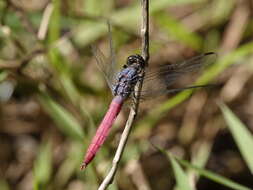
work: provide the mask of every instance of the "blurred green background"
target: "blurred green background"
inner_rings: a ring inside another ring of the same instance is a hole
[[[109,169],[129,111],[127,106],[119,115],[105,144],[85,171],[79,169],[86,149],[97,127],[105,114],[112,97],[103,75],[97,68],[90,46],[95,43],[108,57],[109,45],[106,21],[110,20],[112,27],[112,34],[118,64],[122,66],[128,55],[140,52],[141,43],[140,36],[141,14],[140,1],[128,0],[62,0],[0,0],[0,170],[0,190],[16,189],[20,190],[39,189],[76,189],[97,189]],[[150,65],[162,64],[168,62],[176,62],[207,51],[213,51],[219,54],[214,64],[200,75],[197,83],[210,83],[219,85],[213,88],[194,91],[187,91],[150,102],[144,103],[141,107],[114,181],[109,189],[115,190],[119,189],[138,190],[190,189],[209,190],[241,189],[246,190],[253,189],[252,175],[253,171],[253,97],[252,93],[253,71],[253,43],[252,39],[253,25],[253,1],[247,0],[150,0]]]

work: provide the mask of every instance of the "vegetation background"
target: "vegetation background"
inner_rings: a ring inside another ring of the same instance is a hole
[[[129,111],[126,107],[119,116],[105,144],[91,165],[84,171],[78,170],[88,144],[107,109],[112,97],[102,74],[97,68],[89,44],[96,44],[107,56],[109,45],[107,31],[106,18],[111,21],[113,29],[112,34],[119,64],[123,64],[127,56],[140,51],[140,34],[141,12],[140,1],[128,0],[51,0],[0,0],[0,162],[0,190],[15,189],[21,190],[38,189],[96,189],[108,171]],[[150,0],[150,50],[151,54],[150,65],[162,64],[169,61],[174,62],[194,56],[202,52],[213,51],[219,53],[216,62],[201,75],[197,82],[202,83],[215,83],[220,85],[214,88],[183,92],[171,97],[143,104],[132,132],[114,182],[109,189],[147,190],[152,189],[160,190],[169,189],[214,189],[218,190],[231,189],[253,189],[253,136],[253,97],[252,93],[253,71],[253,1],[247,0]],[[153,145],[162,148],[157,149]]]

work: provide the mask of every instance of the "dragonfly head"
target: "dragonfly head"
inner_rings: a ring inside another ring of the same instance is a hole
[[[140,66],[142,68],[146,67],[145,66],[145,62],[142,56],[138,54],[134,54],[136,55],[130,55],[127,59],[126,67],[127,66],[135,66],[133,65]]]

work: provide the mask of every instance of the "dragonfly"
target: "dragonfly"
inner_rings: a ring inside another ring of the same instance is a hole
[[[87,167],[87,166],[94,158],[96,154],[105,141],[114,122],[121,110],[124,103],[129,99],[134,98],[135,90],[135,86],[142,76],[141,73],[145,70],[145,74],[143,79],[143,83],[139,99],[144,100],[166,94],[178,92],[189,89],[204,87],[209,86],[207,85],[188,86],[181,88],[172,88],[173,83],[182,76],[198,71],[210,64],[213,63],[217,53],[212,52],[204,53],[189,59],[180,63],[162,65],[151,69],[145,68],[146,64],[144,58],[138,54],[130,55],[127,59],[121,70],[117,72],[114,54],[111,47],[111,54],[108,60],[101,51],[93,45],[92,50],[99,68],[103,73],[108,85],[110,88],[114,97],[112,100],[107,112],[99,126],[94,137],[93,138],[91,143],[88,148],[81,166],[81,170]]]

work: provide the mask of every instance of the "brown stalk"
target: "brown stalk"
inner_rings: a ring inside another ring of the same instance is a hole
[[[104,179],[98,190],[105,190],[112,183],[118,167],[120,161],[126,145],[129,136],[132,128],[133,124],[138,112],[139,102],[140,93],[142,86],[143,80],[145,73],[144,71],[143,71],[141,79],[137,84],[135,88],[136,91],[135,96],[134,103],[130,110],[129,116],[127,121],[123,132],[121,136],[120,141],[113,160],[111,169],[110,170],[107,175]],[[145,61],[147,67],[148,63],[149,55],[149,1],[147,0],[143,0],[141,1],[142,13],[142,24],[141,28],[142,50],[142,55]]]

